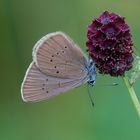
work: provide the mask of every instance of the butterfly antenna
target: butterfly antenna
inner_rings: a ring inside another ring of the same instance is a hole
[[[113,83],[109,84],[98,84],[98,86],[116,86],[120,84],[117,83]]]
[[[92,106],[93,108],[94,106],[94,102],[92,96],[91,85],[89,84],[87,85],[89,98],[91,102]]]

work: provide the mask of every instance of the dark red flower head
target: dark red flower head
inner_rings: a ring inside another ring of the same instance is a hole
[[[132,52],[133,54],[132,46],[133,44],[131,39],[130,28],[125,22],[124,17],[122,17],[114,13],[110,13],[106,11],[101,14],[101,16],[93,20],[92,22],[88,27],[87,37],[88,39],[86,43],[86,45],[88,48],[89,54],[92,58],[94,61],[96,66],[99,70],[99,72],[105,74],[109,74],[112,76],[120,76],[124,75],[125,71],[127,71],[132,68],[132,63],[133,59]]]

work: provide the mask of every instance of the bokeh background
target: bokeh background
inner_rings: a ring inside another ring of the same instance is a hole
[[[99,16],[103,11],[108,10],[119,14],[126,17],[126,20],[131,27],[131,32],[132,30],[134,44],[139,48],[140,38],[139,34],[140,34],[140,0],[105,0],[34,0],[0,0],[0,78],[0,140],[133,140],[140,140],[140,120],[138,117],[127,90],[121,78],[113,78],[106,76],[98,75],[96,85],[93,89],[93,95],[95,106],[92,108],[87,91],[87,86],[82,86],[67,93],[56,97],[49,100],[33,104],[34,103],[24,103],[21,98],[20,87],[26,70],[32,59],[32,48],[36,42],[38,40],[47,33],[57,31],[63,31],[73,38],[85,52],[86,30],[87,24],[89,24],[93,18]],[[140,88],[139,84],[140,80],[139,79],[135,85],[136,92],[140,100]],[[117,87],[110,86],[101,86],[105,83],[112,83],[115,82],[119,83]]]

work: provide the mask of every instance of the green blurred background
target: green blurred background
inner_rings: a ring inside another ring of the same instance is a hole
[[[133,36],[133,40],[136,46],[139,47],[140,37],[140,0],[105,0],[107,1],[101,0],[0,0],[0,40],[1,44],[0,57],[0,65],[1,63],[0,72],[0,140],[140,140],[140,120],[138,117],[127,90],[121,78],[112,78],[108,76],[103,76],[99,75],[97,78],[97,83],[93,90],[93,94],[95,105],[93,109],[91,106],[87,91],[86,85],[78,88],[49,100],[33,104],[29,103],[24,103],[21,98],[20,88],[23,77],[28,66],[32,59],[32,48],[38,39],[50,32],[59,31],[63,31],[72,37],[81,47],[85,52],[86,30],[87,24],[89,24],[93,17],[97,17],[102,11],[107,10],[114,12],[126,17],[126,21],[130,24]],[[111,83],[116,82],[120,84],[116,87],[110,86],[100,86],[100,84],[107,83]],[[140,80],[134,85],[140,100],[140,88],[138,84]]]

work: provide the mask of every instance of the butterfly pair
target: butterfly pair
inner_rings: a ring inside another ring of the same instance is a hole
[[[45,36],[38,41],[35,46],[33,50],[33,61],[28,68],[23,81],[21,89],[22,97],[25,102],[35,102],[47,99],[51,97],[55,96],[67,91],[75,88],[83,84],[87,83],[93,85],[95,84],[96,76],[96,69],[94,64],[92,60],[87,58],[82,51],[68,36],[61,32],[54,32],[56,33],[51,33]]]

